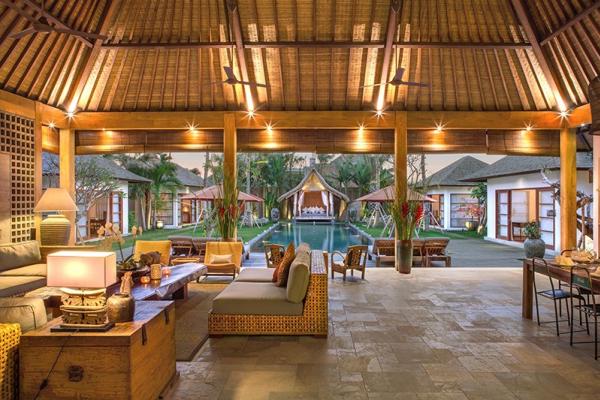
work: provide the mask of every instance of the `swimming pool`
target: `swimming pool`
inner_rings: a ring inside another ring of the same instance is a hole
[[[345,252],[347,247],[351,245],[364,244],[368,244],[368,239],[357,233],[347,225],[342,223],[330,224],[296,223],[288,222],[282,222],[277,229],[262,240],[285,245],[293,241],[296,246],[303,242],[308,243],[312,249],[317,249],[326,250],[331,253],[336,250]],[[251,251],[263,251],[262,241],[254,245]]]

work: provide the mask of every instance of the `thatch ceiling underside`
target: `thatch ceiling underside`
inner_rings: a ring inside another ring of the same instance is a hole
[[[210,83],[224,79],[223,66],[233,66],[238,78],[241,73],[231,15],[224,0],[91,0],[81,1],[47,0],[46,9],[54,16],[72,27],[92,32],[103,30],[109,39],[94,49],[65,34],[34,34],[15,41],[8,36],[27,27],[29,23],[10,8],[0,4],[0,88],[63,108],[74,102],[79,110],[229,110],[246,109],[243,87]],[[542,110],[557,109],[553,93],[510,0],[406,0],[401,3],[389,68],[389,80],[399,66],[406,69],[404,79],[430,83],[430,88],[386,86],[385,108],[400,110]],[[381,82],[390,0],[237,0],[246,67],[250,80],[269,84],[268,88],[251,88],[256,108],[264,110],[356,110],[373,109],[380,89],[362,86]],[[567,103],[572,106],[587,103],[587,85],[600,71],[600,7],[594,7],[598,0],[523,0],[529,11],[532,26],[545,58]],[[34,11],[25,0],[9,0],[24,9]]]

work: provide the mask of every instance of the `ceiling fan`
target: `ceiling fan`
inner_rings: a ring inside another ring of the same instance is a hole
[[[395,86],[406,85],[404,86],[423,87],[429,87],[429,84],[416,82],[406,81],[402,81],[402,77],[405,71],[405,68],[398,68],[392,80],[388,81],[388,82],[370,85],[361,86],[362,88],[367,87],[371,87],[391,84],[391,85]]]
[[[232,67],[228,66],[224,66],[223,68],[227,77],[224,81],[219,81],[210,83],[211,85],[220,84],[228,84],[232,85],[239,84],[243,85],[259,87],[266,88],[269,86],[268,85],[255,82],[251,82],[243,81],[239,80],[235,75]]]
[[[51,24],[46,15],[44,4],[43,0],[39,11],[41,14],[37,19],[10,1],[0,1],[1,3],[6,5],[14,10],[31,23],[31,27],[11,35],[10,38],[15,39],[20,39],[28,35],[38,33],[43,34],[47,34],[52,32],[68,34],[90,40],[104,40],[108,37],[101,35],[82,31],[65,27],[59,27]]]

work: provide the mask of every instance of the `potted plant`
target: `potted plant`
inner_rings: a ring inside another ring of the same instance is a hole
[[[397,196],[391,204],[391,214],[396,227],[397,235],[395,258],[396,269],[401,273],[407,274],[411,273],[413,254],[412,238],[416,228],[423,217],[423,205],[419,202],[409,201],[403,196]]]
[[[482,207],[478,204],[471,204],[466,207],[465,212],[466,215],[472,219],[465,222],[465,226],[468,231],[474,231],[478,229],[479,225],[480,218],[482,214]]]
[[[244,211],[244,203],[239,204],[238,199],[239,195],[239,191],[235,182],[231,177],[225,176],[220,190],[221,192],[214,201],[216,216],[217,227],[223,241],[231,241],[236,239],[236,231],[240,218]]]
[[[528,258],[543,258],[545,254],[546,246],[545,242],[541,238],[539,222],[533,221],[525,225],[524,230],[524,234],[526,238],[524,244],[525,256]]]

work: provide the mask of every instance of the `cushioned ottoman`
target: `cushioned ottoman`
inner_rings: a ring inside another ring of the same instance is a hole
[[[238,282],[272,282],[274,268],[247,268],[242,269],[239,274],[235,281]]]

